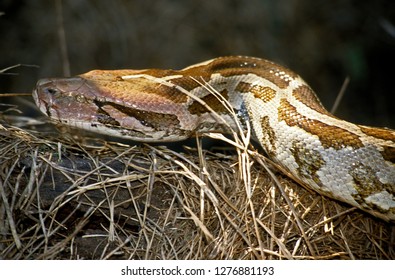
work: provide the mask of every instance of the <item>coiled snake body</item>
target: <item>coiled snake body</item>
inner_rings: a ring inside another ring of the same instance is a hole
[[[227,132],[229,127],[236,127],[237,121],[245,127],[249,125],[252,129],[254,137],[261,145],[268,155],[305,185],[329,197],[348,203],[387,221],[395,221],[395,131],[389,129],[368,127],[347,122],[337,118],[326,111],[310,87],[295,73],[270,61],[256,58],[235,56],[218,58],[194,65],[178,71],[153,69],[139,70],[116,70],[108,71],[96,70],[71,78],[45,79],[39,81],[33,93],[34,99],[41,111],[57,122],[98,132],[145,142],[174,141],[185,139],[199,132],[215,131]],[[236,120],[229,111],[233,110],[237,116]],[[223,100],[227,101],[232,110],[227,107]]]

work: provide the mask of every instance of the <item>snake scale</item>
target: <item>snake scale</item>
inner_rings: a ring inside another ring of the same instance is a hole
[[[330,114],[322,105],[313,91],[298,75],[286,68],[264,59],[238,56],[230,56],[213,59],[178,70],[147,69],[143,70],[95,70],[70,78],[40,79],[32,95],[40,110],[56,122],[114,136],[147,142],[174,141],[182,140],[201,132],[226,132],[240,124],[242,128],[251,127],[254,139],[263,147],[267,155],[289,172],[306,186],[328,197],[348,203],[386,221],[395,221],[395,131],[385,128],[377,128],[354,124],[340,119]],[[231,104],[230,110],[226,105]]]

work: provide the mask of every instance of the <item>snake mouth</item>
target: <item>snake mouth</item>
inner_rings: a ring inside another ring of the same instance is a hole
[[[57,107],[54,101],[61,96],[61,92],[56,86],[52,79],[42,79],[37,82],[36,88],[33,91],[32,95],[34,100],[40,111],[52,119],[53,114]]]
[[[49,117],[51,117],[51,112],[50,108],[51,106],[49,103],[55,93],[56,89],[52,87],[48,87],[45,85],[51,84],[51,80],[49,79],[41,79],[43,80],[39,80],[37,84],[35,89],[33,90],[32,97],[40,111]]]

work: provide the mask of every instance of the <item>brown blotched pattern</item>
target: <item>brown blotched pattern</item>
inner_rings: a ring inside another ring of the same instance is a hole
[[[239,82],[235,90],[240,92],[242,93],[246,93],[251,92],[254,96],[254,97],[259,99],[266,103],[272,100],[276,95],[276,91],[273,89],[269,87],[262,86],[260,85],[243,82]]]
[[[280,100],[280,105],[278,111],[278,120],[286,122],[288,126],[296,126],[313,135],[315,135],[319,138],[321,143],[324,148],[329,148],[331,147],[337,150],[344,148],[348,146],[355,148],[359,148],[363,146],[363,144],[360,139],[358,135],[354,134],[349,131],[336,126],[331,126],[317,120],[311,119],[305,116],[300,114],[295,107],[288,102],[285,98]]]
[[[395,142],[395,132],[392,131],[388,129],[380,128],[374,128],[363,126],[359,126],[362,132],[366,134],[374,137],[379,139],[393,141],[391,142]]]
[[[371,167],[360,164],[354,164],[350,169],[349,174],[352,176],[355,188],[358,193],[353,195],[356,201],[362,203],[366,201],[366,198],[377,193],[386,189],[389,193],[393,193],[395,190],[388,184],[384,184],[377,178],[377,174]],[[371,205],[369,206],[376,207]]]
[[[263,136],[262,143],[270,143],[270,147],[266,147],[268,153],[272,154],[272,155],[276,153],[276,141],[277,141],[275,133],[271,125],[270,124],[268,115],[261,118],[261,125],[263,132],[264,130]]]
[[[324,114],[329,114],[325,108],[324,108],[319,100],[313,91],[310,87],[306,85],[303,85],[293,90],[292,94],[295,98],[297,100],[301,102],[305,105],[312,109]]]
[[[307,178],[311,179],[319,185],[322,184],[319,177],[316,173],[325,163],[324,159],[322,157],[319,152],[314,150],[308,149],[300,142],[294,141],[292,144],[292,149],[291,151],[298,165],[298,172]]]
[[[388,129],[380,128],[374,128],[363,126],[359,126],[362,132],[368,135],[376,138],[379,139],[387,141],[395,142],[395,132],[392,131]],[[388,145],[383,144],[382,147],[382,151],[380,151],[380,152],[385,160],[395,164],[395,147]]]

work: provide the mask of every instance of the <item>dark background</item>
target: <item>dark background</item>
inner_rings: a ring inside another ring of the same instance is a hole
[[[326,107],[330,109],[345,78],[349,76],[351,80],[343,100],[336,114],[342,118],[355,122],[378,126],[395,127],[395,70],[395,1],[309,0],[252,0],[246,1],[234,0],[212,1],[192,0],[132,1],[120,0],[111,1],[105,0],[86,1],[78,0],[44,0],[36,1],[1,0],[0,5],[0,70],[16,64],[34,64],[40,68],[22,66],[8,71],[18,75],[0,74],[0,93],[11,92],[30,92],[39,78],[67,75],[67,68],[74,75],[94,69],[139,68],[182,68],[188,65],[218,56],[239,54],[266,58],[287,66],[301,75],[315,90]],[[64,28],[66,43],[62,44],[59,35],[63,29],[59,26]],[[67,56],[62,55],[62,45],[67,46]],[[6,102],[4,97],[0,103]]]

